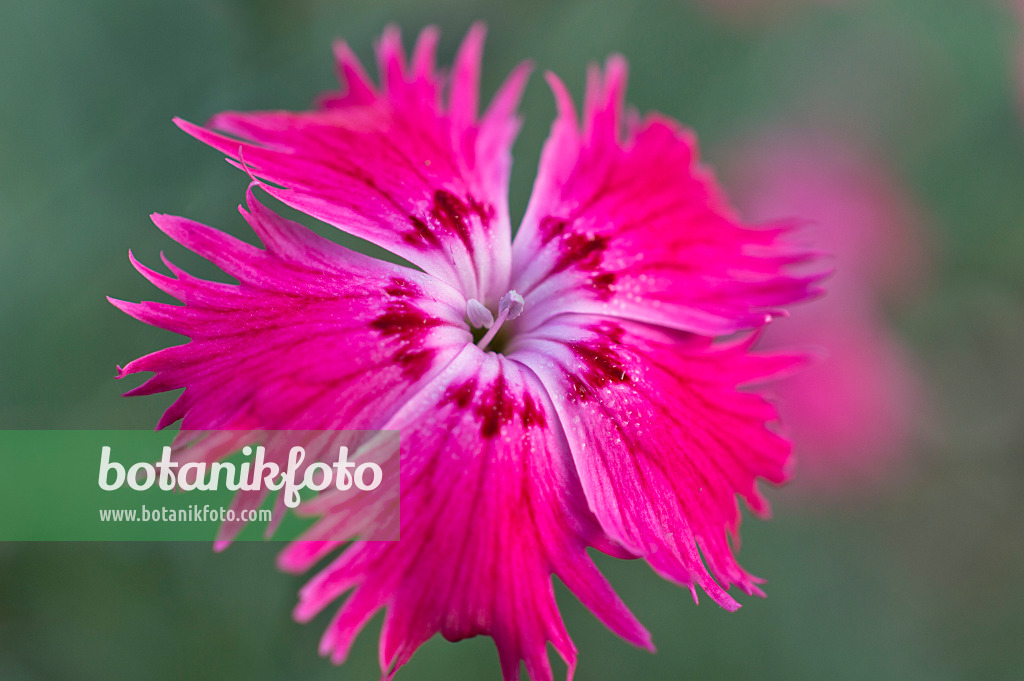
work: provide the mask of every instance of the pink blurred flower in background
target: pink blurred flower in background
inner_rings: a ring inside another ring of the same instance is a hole
[[[811,130],[775,130],[736,145],[725,163],[736,203],[746,219],[772,221],[791,218],[808,224],[800,235],[834,258],[835,273],[828,283],[829,295],[793,309],[791,318],[779,320],[766,330],[759,348],[800,347],[819,349],[822,358],[803,371],[778,383],[780,411],[794,441],[796,456],[794,485],[808,491],[852,490],[893,473],[910,448],[915,418],[922,404],[912,358],[885,319],[885,304],[908,300],[921,285],[929,249],[920,230],[920,219],[899,181],[882,161],[859,145],[835,135]]]
[[[791,366],[793,355],[749,353],[751,330],[767,323],[774,307],[813,295],[819,275],[791,271],[809,256],[788,246],[786,227],[751,228],[736,221],[698,157],[693,135],[670,118],[623,113],[627,66],[619,57],[590,70],[581,120],[561,81],[549,74],[558,110],[521,228],[512,241],[506,195],[518,102],[529,70],[516,69],[481,117],[476,113],[483,31],[476,26],[462,43],[449,79],[435,68],[436,30],[423,31],[408,63],[397,30],[388,30],[376,48],[382,85],[373,83],[345,44],[336,49],[345,92],[324,96],[315,112],[220,113],[210,125],[245,142],[181,121],[180,126],[259,178],[262,190],[294,208],[390,250],[419,268],[390,264],[347,250],[273,213],[250,193],[243,214],[265,247],[261,249],[189,220],[159,214],[154,220],[169,236],[237,278],[237,285],[204,281],[167,263],[171,278],[135,263],[149,280],[184,304],[114,302],[141,321],[187,335],[191,341],[132,361],[120,373],[156,373],[130,395],[185,389],[160,422],[189,428],[384,429],[401,430],[401,540],[394,542],[353,541],[303,589],[295,617],[305,621],[343,597],[320,648],[339,663],[374,612],[385,610],[379,660],[389,679],[429,637],[493,636],[506,679],[517,679],[522,660],[534,680],[551,679],[548,641],[574,670],[576,655],[554,600],[552,573],[611,629],[633,644],[648,647],[651,639],[592,564],[588,546],[621,557],[644,557],[658,573],[697,592],[698,586],[727,610],[739,607],[726,588],[759,594],[758,580],[737,564],[730,544],[741,522],[737,494],[758,514],[768,511],[756,480],[783,481],[791,447],[770,428],[776,410],[756,392],[739,388]],[[295,542],[280,557],[283,568],[303,572],[343,544],[331,542]],[[721,344],[715,337],[744,334]]]

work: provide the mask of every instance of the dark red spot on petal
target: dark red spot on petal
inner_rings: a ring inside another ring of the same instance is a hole
[[[494,382],[480,396],[480,401],[476,406],[475,412],[481,421],[481,435],[486,438],[494,437],[499,433],[502,426],[511,422],[517,410],[517,405],[514,397],[508,389],[503,372],[499,373]]]
[[[523,403],[521,415],[521,419],[524,427],[528,428],[534,426],[542,428],[546,426],[546,415],[542,406],[535,401],[529,392],[525,392],[523,399]]]
[[[430,348],[406,352],[400,351],[395,355],[395,359],[402,369],[403,377],[411,381],[415,381],[422,377],[429,370],[433,363],[436,351]]]
[[[459,238],[469,252],[473,252],[472,237],[472,226],[470,222],[470,207],[454,194],[446,190],[441,189],[436,191],[434,195],[434,204],[431,211],[431,215],[435,223],[442,230]]]
[[[598,274],[593,275],[589,280],[592,289],[597,296],[598,300],[605,302],[611,299],[614,292],[613,286],[617,278],[616,274],[612,272],[603,272]]]
[[[546,216],[541,221],[539,225],[539,231],[542,243],[546,243],[561,236],[566,230],[569,225],[569,221],[565,219],[553,216]]]
[[[569,394],[566,396],[572,401],[587,401],[594,396],[594,391],[583,381],[581,377],[575,374],[568,374],[567,378],[570,387]]]
[[[408,218],[413,229],[403,235],[403,241],[419,248],[431,247],[440,248],[444,239],[452,237],[457,238],[469,252],[473,252],[472,234],[473,230],[473,216],[477,219],[482,227],[487,228],[494,216],[493,206],[481,202],[471,195],[464,200],[452,192],[444,189],[439,189],[434,192],[431,206],[423,217],[409,214]]]
[[[473,195],[468,195],[468,203],[470,208],[477,216],[484,228],[488,227],[495,214],[494,208],[489,204],[480,202]]]
[[[381,336],[398,343],[391,360],[402,368],[403,376],[412,380],[420,378],[428,371],[433,361],[435,353],[434,349],[424,347],[426,337],[430,330],[444,323],[440,320],[427,314],[405,299],[397,298],[388,303],[383,314],[372,321],[369,326],[380,332]]]
[[[471,402],[476,392],[477,383],[474,377],[461,384],[451,386],[447,389],[440,405],[455,404],[458,408],[463,409],[467,408]]]
[[[440,241],[438,238],[422,219],[414,215],[409,215],[408,219],[414,230],[403,234],[403,241],[419,248],[432,247],[436,248],[440,246]]]
[[[422,339],[429,329],[441,325],[442,321],[429,315],[404,299],[388,303],[384,313],[370,323],[370,327],[381,332],[384,337],[398,337],[405,342],[414,342]]]
[[[570,399],[586,401],[595,396],[598,391],[611,384],[624,384],[632,381],[621,355],[623,330],[612,322],[602,322],[590,328],[597,336],[586,341],[570,344],[569,346],[581,361],[583,366],[580,370],[567,376],[570,388]]]
[[[513,422],[514,418],[518,415],[523,428],[539,427],[544,428],[547,423],[545,411],[535,398],[527,392],[522,397],[521,401],[510,387],[503,373],[499,373],[491,383],[481,388],[475,377],[449,387],[440,402],[440,406],[453,405],[462,410],[469,410],[479,423],[481,436],[485,438],[492,438],[500,434],[503,427]]]
[[[581,233],[571,233],[563,238],[560,244],[561,251],[551,273],[556,273],[572,267],[582,270],[593,270],[599,267],[603,257],[603,252],[608,248],[609,240],[607,236]]]
[[[422,293],[419,288],[413,283],[399,277],[392,277],[387,287],[385,287],[385,292],[389,295],[399,297],[420,297]]]

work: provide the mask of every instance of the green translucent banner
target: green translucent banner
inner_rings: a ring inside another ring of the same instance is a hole
[[[216,541],[220,547],[237,540],[293,540],[342,541],[351,539],[390,540],[398,539],[399,441],[398,431],[48,431],[0,430],[0,541],[70,541],[183,540]]]

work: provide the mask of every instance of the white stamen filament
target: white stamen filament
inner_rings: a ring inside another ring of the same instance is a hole
[[[504,295],[499,302],[498,317],[491,326],[490,324],[488,331],[481,340],[477,343],[477,347],[483,350],[494,337],[505,321],[517,318],[523,311],[525,304],[524,298],[515,290],[511,290]]]
[[[494,315],[481,302],[476,299],[469,299],[467,302],[467,316],[472,327],[475,328],[490,328],[494,322]]]

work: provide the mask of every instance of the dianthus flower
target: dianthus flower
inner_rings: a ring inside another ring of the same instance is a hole
[[[759,343],[758,348],[815,347],[824,352],[819,362],[778,384],[776,391],[797,455],[797,487],[821,493],[852,492],[891,477],[910,450],[912,430],[923,401],[911,355],[883,317],[884,303],[907,295],[922,281],[928,247],[919,227],[921,220],[904,187],[883,161],[852,140],[810,129],[767,131],[739,146],[729,164],[733,168],[735,199],[749,217],[760,220],[776,220],[793,215],[807,220],[816,246],[833,255],[836,271],[829,283],[829,295],[802,308],[769,329]]]
[[[738,494],[759,514],[768,511],[755,482],[784,480],[790,444],[768,427],[777,415],[765,398],[737,387],[774,375],[794,358],[750,354],[750,331],[767,323],[774,307],[810,296],[818,277],[789,271],[808,257],[787,247],[784,228],[753,229],[739,223],[698,161],[693,135],[665,116],[622,114],[627,67],[620,57],[589,73],[581,122],[562,82],[548,75],[558,109],[527,210],[513,241],[506,195],[518,100],[530,68],[517,67],[482,115],[476,113],[483,30],[477,25],[462,43],[449,76],[435,69],[436,30],[424,30],[407,62],[397,30],[387,30],[377,47],[381,84],[372,83],[346,44],[335,48],[344,92],[323,96],[314,112],[221,113],[205,128],[178,121],[187,132],[233,158],[269,196],[388,250],[413,266],[396,265],[353,252],[275,214],[249,193],[243,214],[264,246],[258,248],[186,219],[156,215],[157,227],[237,280],[237,285],[202,281],[167,263],[171,278],[136,264],[141,273],[184,305],[115,302],[122,310],[147,323],[187,335],[191,341],[132,361],[119,373],[156,372],[130,395],[185,388],[158,424],[193,429],[400,429],[401,540],[392,542],[353,541],[302,590],[295,616],[305,621],[348,593],[322,639],[321,651],[340,663],[366,621],[385,609],[379,659],[387,679],[438,631],[448,640],[493,636],[505,679],[518,679],[521,661],[534,680],[551,679],[548,640],[573,670],[577,657],[554,600],[552,573],[612,630],[634,645],[650,647],[650,638],[591,562],[588,546],[619,557],[643,557],[663,577],[704,592],[728,610],[739,607],[726,588],[759,594],[758,581],[737,564],[729,543],[740,522]],[[282,568],[301,572],[343,545],[337,541],[293,543],[279,558]]]

